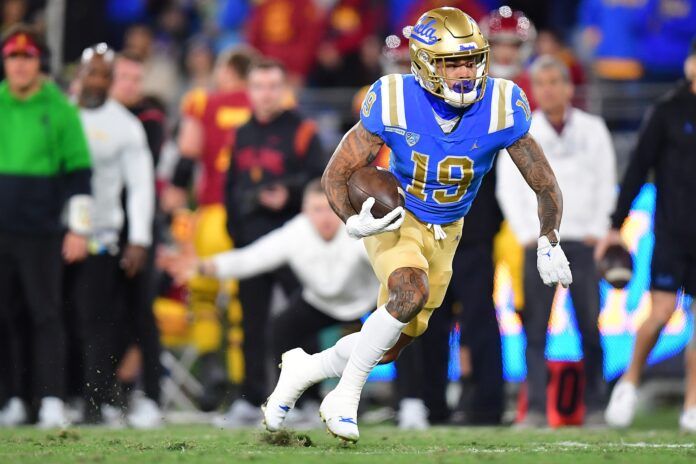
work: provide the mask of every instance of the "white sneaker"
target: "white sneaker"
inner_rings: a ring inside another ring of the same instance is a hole
[[[345,441],[353,442],[357,442],[359,438],[359,431],[357,421],[357,405],[359,401],[352,398],[347,398],[343,396],[334,389],[324,398],[320,406],[320,416],[325,423],[330,434]]]
[[[430,426],[428,419],[428,411],[423,401],[423,400],[415,398],[405,398],[400,401],[399,411],[397,415],[397,423],[399,428],[403,430],[427,430]]]
[[[67,428],[70,424],[65,409],[63,401],[56,397],[44,397],[41,401],[38,418],[37,427],[42,429],[57,428]]]
[[[65,404],[66,415],[71,424],[78,424],[84,422],[85,418],[86,408],[86,403],[84,399],[78,397],[74,397],[69,399]]]
[[[22,399],[18,397],[12,397],[6,404],[0,413],[0,426],[13,427],[21,425],[26,423],[28,419],[28,415],[26,406]]]
[[[231,406],[227,414],[218,417],[213,420],[214,425],[221,428],[240,428],[255,427],[260,425],[263,419],[263,415],[260,409],[243,399],[237,399]]]
[[[119,407],[107,404],[102,404],[100,408],[103,424],[105,426],[110,428],[119,429],[126,427],[126,423],[123,411]]]
[[[682,431],[692,433],[696,433],[696,406],[694,406],[682,412],[679,422],[680,427]]]
[[[127,424],[137,429],[152,429],[162,427],[164,423],[163,413],[155,401],[143,395],[134,395],[131,401],[128,413],[126,417]]]
[[[313,379],[318,378],[321,374],[318,372],[321,368],[319,359],[308,354],[300,347],[286,352],[282,355],[281,370],[277,385],[262,407],[264,425],[269,432],[275,432],[281,428],[286,417],[304,391],[316,383]]]
[[[630,426],[633,421],[637,404],[637,387],[633,384],[626,381],[620,380],[616,385],[612,392],[610,400],[605,412],[605,419],[607,424],[612,427],[619,428],[624,428]]]

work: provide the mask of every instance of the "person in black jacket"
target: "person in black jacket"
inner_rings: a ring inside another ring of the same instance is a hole
[[[282,225],[300,212],[303,189],[310,180],[321,176],[326,161],[313,122],[305,119],[293,110],[286,110],[284,105],[288,90],[286,71],[282,65],[275,61],[265,60],[251,66],[248,76],[248,90],[252,108],[252,118],[234,132],[231,147],[231,162],[227,178],[225,197],[228,231],[234,242],[236,248],[243,247]],[[241,391],[242,398],[234,402],[229,412],[218,425],[227,427],[257,425],[261,419],[260,406],[268,394],[267,359],[267,333],[272,291],[276,284],[280,284],[288,295],[300,286],[287,267],[276,271],[241,281],[239,285],[239,298],[242,306],[244,338],[243,343],[245,376]]]
[[[19,425],[28,419],[20,396],[32,396],[41,402],[37,425],[44,428],[61,427],[69,424],[63,402],[66,390],[65,374],[67,337],[62,317],[62,279],[64,262],[71,263],[83,260],[87,254],[87,235],[90,231],[91,185],[91,163],[89,151],[77,110],[62,93],[60,89],[41,72],[41,59],[46,53],[46,45],[36,31],[24,25],[17,25],[4,36],[0,47],[6,79],[0,82],[0,138],[3,142],[0,148],[0,323],[13,343],[31,342],[31,356],[24,368],[29,368],[32,380],[31,392],[18,391],[19,379],[0,378],[0,382],[10,382],[12,409],[21,412],[9,420],[5,414],[6,425]],[[28,328],[18,337],[17,323],[23,316],[28,318]],[[14,355],[27,353],[16,344],[7,348]],[[17,366],[9,366],[14,375],[21,375]]]
[[[494,239],[504,219],[495,195],[497,179],[492,169],[485,178],[464,224],[461,241],[453,262],[453,280],[457,285],[452,286],[450,298],[462,305],[458,317],[460,328],[460,358],[468,356],[469,372],[461,371],[462,394],[453,422],[462,425],[491,425],[500,424],[504,410],[504,389],[502,343],[493,296],[495,268],[494,259]],[[466,368],[466,362],[460,364]]]
[[[681,288],[686,294],[696,295],[696,164],[696,38],[685,63],[686,81],[657,103],[646,119],[641,131],[638,143],[622,182],[617,207],[612,217],[612,229],[597,249],[596,258],[602,257],[608,245],[621,243],[619,229],[627,216],[632,202],[645,181],[649,171],[654,170],[654,181],[657,193],[654,220],[655,241],[651,267],[651,288],[652,308],[649,316],[639,328],[630,364],[614,389],[604,416],[610,426],[626,427],[632,422],[637,402],[637,388],[646,359],[654,346],[662,329],[671,317],[677,306],[677,293]],[[696,347],[693,342],[686,352],[687,364],[690,379],[687,383],[687,393],[680,423],[683,429],[696,432]]]
[[[130,426],[138,428],[151,428],[159,426],[163,423],[158,405],[160,401],[160,385],[163,374],[163,368],[160,362],[161,348],[159,331],[154,317],[153,306],[157,290],[158,278],[154,264],[156,250],[165,232],[166,225],[157,197],[155,216],[153,223],[152,246],[149,248],[143,271],[125,282],[126,322],[127,331],[122,335],[123,351],[119,364],[121,373],[127,370],[122,368],[132,359],[142,359],[142,387],[144,395],[132,395],[127,419]],[[160,159],[160,155],[166,136],[166,119],[164,105],[154,97],[144,96],[143,90],[144,62],[136,55],[125,51],[116,56],[113,66],[113,82],[110,89],[110,96],[123,105],[138,118],[144,128],[153,163],[156,171]],[[126,240],[127,224],[124,224],[122,242]],[[127,384],[132,384],[135,378],[121,378]]]
[[[484,179],[463,227],[461,240],[453,261],[452,285],[448,288],[442,310],[434,313],[427,332],[397,359],[397,389],[400,399],[398,421],[399,427],[407,429],[424,429],[429,423],[434,424],[449,421],[458,425],[488,425],[501,423],[504,404],[504,390],[502,346],[493,297],[494,275],[493,242],[502,222],[502,214],[495,196],[495,170],[491,170]],[[460,309],[456,314],[460,327],[460,363],[463,367],[460,380],[462,391],[459,402],[451,417],[445,398],[448,383],[449,337],[453,319],[451,309],[458,305]],[[428,411],[426,422],[423,402]]]

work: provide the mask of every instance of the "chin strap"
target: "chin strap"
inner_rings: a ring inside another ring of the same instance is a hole
[[[427,228],[433,232],[434,237],[436,241],[444,240],[447,236],[447,235],[441,226],[437,224],[427,224]]]

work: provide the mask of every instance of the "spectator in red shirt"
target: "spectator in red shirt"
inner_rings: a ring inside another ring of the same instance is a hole
[[[482,32],[488,39],[490,46],[490,64],[489,75],[492,77],[512,80],[527,94],[532,111],[536,105],[530,97],[531,82],[525,68],[525,64],[532,54],[534,42],[536,35],[536,30],[533,24],[522,11],[514,11],[507,5],[492,11],[479,22]]]
[[[279,60],[287,69],[291,82],[296,85],[302,84],[314,62],[317,48],[323,31],[321,14],[311,0],[263,0],[251,11],[248,33],[248,42],[265,56]]]
[[[383,41],[378,37],[386,17],[382,0],[340,0],[328,15],[326,21],[326,32],[317,51],[317,62],[309,79],[311,85],[319,87],[357,87],[373,82],[382,76],[380,62]]]

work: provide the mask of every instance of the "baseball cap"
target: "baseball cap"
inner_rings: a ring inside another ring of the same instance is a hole
[[[5,58],[12,54],[22,53],[32,57],[38,57],[40,54],[40,48],[33,38],[28,34],[24,32],[18,32],[6,39],[2,47],[2,56]]]

